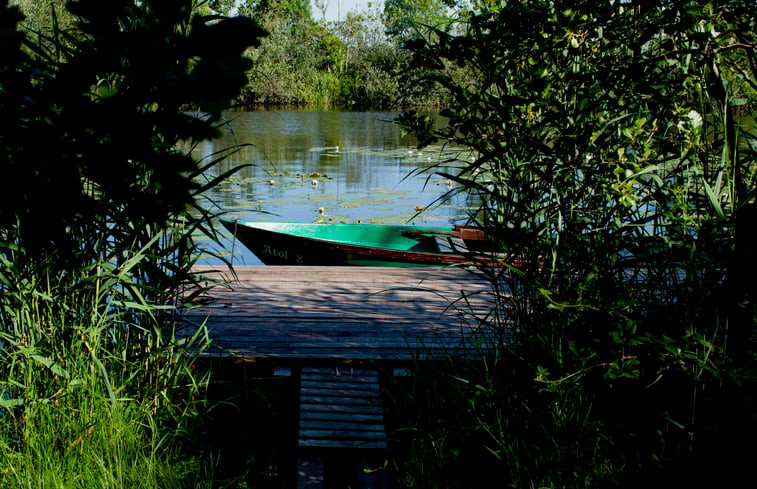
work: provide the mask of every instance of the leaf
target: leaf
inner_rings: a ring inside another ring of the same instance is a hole
[[[720,199],[715,190],[711,187],[707,181],[703,179],[704,188],[709,202],[715,211],[718,217],[722,219],[726,217],[723,211],[720,203]]]
[[[689,119],[690,123],[693,128],[699,128],[702,126],[703,122],[702,116],[696,111],[692,110],[690,110],[687,115]]]
[[[49,358],[37,354],[33,354],[29,356],[38,363],[44,366],[56,375],[68,379],[70,376],[68,372],[64,370],[62,366]]]
[[[7,408],[12,408],[24,405],[24,399],[17,399],[5,398],[5,396],[0,396],[0,407]],[[2,414],[0,412],[0,417]]]
[[[684,430],[686,427],[681,423],[675,420],[668,415],[666,415],[664,419],[678,428]]]

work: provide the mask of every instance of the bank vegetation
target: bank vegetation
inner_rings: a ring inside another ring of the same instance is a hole
[[[421,112],[407,111],[399,121],[424,144],[440,141],[463,148],[462,156],[432,168],[483,204],[469,218],[503,248],[518,253],[520,266],[481,267],[497,299],[489,315],[474,318],[489,339],[482,361],[419,365],[409,379],[387,386],[391,478],[396,487],[720,487],[749,481],[757,443],[757,256],[752,240],[757,222],[757,138],[753,119],[757,97],[757,15],[752,2],[477,2],[443,19],[383,15],[383,24],[313,21],[305,4],[261,3],[238,6],[255,18],[216,16],[232,6],[219,2],[197,5],[185,0],[76,0],[37,24],[0,0],[0,82],[2,191],[0,195],[0,453],[1,487],[221,487],[232,482],[214,480],[215,461],[198,436],[203,417],[214,408],[206,396],[207,372],[198,371],[191,358],[208,344],[202,330],[194,338],[179,338],[174,328],[177,299],[202,293],[191,270],[201,251],[197,235],[214,239],[213,212],[198,201],[218,181],[203,177],[227,152],[196,162],[183,147],[216,136],[222,112],[236,104],[367,107],[426,106],[434,99],[448,122],[440,128]],[[246,473],[237,487],[265,478],[280,487],[294,482],[284,465]],[[420,86],[422,103],[403,97]]]

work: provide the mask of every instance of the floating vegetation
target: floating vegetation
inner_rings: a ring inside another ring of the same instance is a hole
[[[339,146],[332,146],[330,147],[312,147],[307,150],[308,152],[323,153],[339,153]]]
[[[300,141],[270,138],[252,153],[239,153],[239,160],[234,162],[235,155],[229,158],[230,165],[254,163],[231,176],[207,198],[228,217],[244,220],[273,220],[299,222],[379,223],[383,224],[432,223],[439,225],[464,221],[476,206],[462,195],[454,194],[457,185],[433,173],[440,168],[456,166],[455,162],[461,159],[461,150],[450,145],[430,146],[419,152],[415,147],[386,147],[385,135],[379,135],[374,142],[362,142],[358,145],[298,146]]]
[[[306,150],[310,153],[318,153],[322,156],[335,156],[356,155],[370,157],[380,157],[388,159],[401,159],[410,162],[414,161],[425,162],[433,162],[437,163],[445,161],[459,160],[463,159],[467,160],[471,158],[461,158],[464,152],[469,153],[469,150],[464,150],[460,148],[449,145],[436,145],[429,146],[420,151],[413,147],[405,147],[389,149],[381,149],[360,147],[356,148],[322,147],[313,147]]]

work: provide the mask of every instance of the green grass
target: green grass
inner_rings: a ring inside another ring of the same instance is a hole
[[[172,308],[144,298],[151,291],[135,277],[135,271],[147,258],[137,251],[119,265],[109,262],[97,263],[72,273],[55,274],[42,263],[25,267],[4,258],[0,272],[0,397],[0,488],[194,488],[211,487],[213,476],[211,458],[191,445],[193,424],[200,412],[207,378],[192,371],[189,346],[202,349],[204,344],[195,340],[183,345],[175,338],[167,314]]]
[[[101,393],[86,392],[82,390],[53,403],[48,402],[36,403],[26,408],[23,416],[10,431],[6,423],[3,439],[0,443],[0,457],[5,461],[0,468],[0,488],[198,488],[209,487],[212,476],[209,461],[182,452],[168,436],[161,436],[152,413],[136,401],[120,401],[114,404]]]

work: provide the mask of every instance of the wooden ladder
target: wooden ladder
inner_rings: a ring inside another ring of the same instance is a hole
[[[303,367],[301,373],[298,446],[302,449],[306,449],[311,452],[316,449],[387,449],[378,374],[375,370],[340,367],[325,368]],[[323,488],[323,460],[316,455],[300,456],[298,466],[298,488]]]
[[[373,370],[344,368],[308,368],[304,367],[301,374],[299,428],[299,447],[339,448],[365,448],[386,449],[386,443],[377,371]]]

